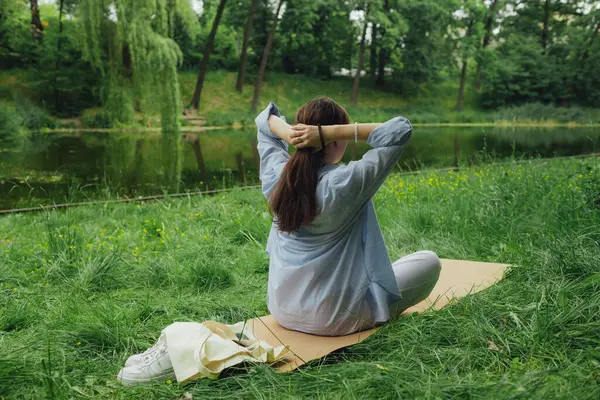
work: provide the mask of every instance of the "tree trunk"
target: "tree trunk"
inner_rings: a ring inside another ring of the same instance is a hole
[[[259,101],[261,87],[265,72],[267,63],[271,48],[272,44],[279,20],[279,14],[282,6],[285,0],[280,0],[276,11],[273,19],[273,23],[268,35],[261,59],[257,79],[255,85],[253,97],[250,109],[252,113],[256,112]]]
[[[389,56],[395,49],[390,51],[386,50],[383,46],[380,46],[378,57],[378,68],[377,77],[375,83],[375,87],[381,88],[384,86],[385,74],[385,65]],[[383,11],[389,14],[390,10],[389,1],[385,0],[383,4]],[[383,28],[381,31],[381,37],[383,38],[387,31]]]
[[[588,46],[584,51],[582,59],[585,60],[589,57],[589,51],[592,47],[595,40],[597,36],[600,31],[600,22],[598,22],[590,38]]]
[[[252,0],[252,1],[244,31],[242,49],[240,59],[240,65],[237,77],[236,85],[236,89],[238,92],[242,92],[243,85],[245,76],[246,65],[247,61],[247,52],[248,44],[252,28],[253,21],[256,7],[258,0]]]
[[[481,77],[482,65],[481,61],[478,61],[476,70],[475,87],[478,90],[480,90],[481,86]]]
[[[60,93],[59,93],[57,80],[60,69],[60,61],[62,45],[62,40],[63,24],[62,19],[64,8],[64,0],[60,0],[59,7],[58,26],[59,24],[59,34],[57,40],[57,50],[55,66],[55,74],[54,89],[55,105],[57,114],[60,114],[62,111],[60,99]]]
[[[31,16],[31,29],[33,38],[39,41],[42,40],[42,36],[44,28],[41,21],[38,2],[37,0],[30,0]]]
[[[464,92],[467,70],[468,62],[468,58],[466,55],[463,59],[463,63],[461,71],[459,88],[456,107],[458,111],[462,111],[464,104]],[[466,38],[469,38],[472,34],[473,25],[475,21],[470,19],[466,34]]]
[[[363,67],[365,47],[365,41],[368,24],[367,16],[367,12],[365,10],[365,20],[361,39],[360,43],[358,61],[356,73],[354,79],[351,97],[351,103],[356,104],[357,102],[359,85],[361,73]]]
[[[465,57],[463,60],[463,65],[461,71],[460,79],[460,83],[457,100],[457,104],[456,107],[458,111],[462,111],[463,110],[464,102],[464,91],[467,69],[468,59]]]
[[[496,8],[498,0],[493,0],[488,11],[488,15],[485,21],[485,32],[482,45],[482,50],[486,48],[489,44],[491,40],[491,37]],[[478,91],[480,89],[481,79],[482,63],[480,59],[477,63],[476,77],[475,82],[475,86]]]
[[[226,1],[227,0],[220,0],[216,15],[205,47],[198,77],[192,102],[192,106],[198,111],[200,104],[200,99],[204,81],[208,66],[209,58],[214,46],[214,41],[220,20],[222,16]]]
[[[544,9],[543,26],[541,37],[541,41],[543,52],[545,55],[548,42],[548,30],[550,11],[550,0],[546,0],[545,3]]]
[[[370,58],[370,66],[369,70],[370,76],[374,78],[376,76],[377,64],[377,36],[378,30],[374,23],[373,25],[371,35]],[[381,49],[380,52],[381,54]]]
[[[376,87],[381,88],[384,86],[385,80],[385,65],[387,61],[387,52],[385,49],[381,48],[379,53],[378,72],[376,82]]]

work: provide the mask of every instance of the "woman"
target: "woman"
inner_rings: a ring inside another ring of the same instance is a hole
[[[308,102],[297,111],[296,118],[299,124],[293,127],[280,118],[277,107],[272,103],[256,118],[262,189],[275,216],[266,247],[270,258],[268,289],[268,307],[276,321],[286,328],[319,335],[345,335],[380,324],[427,297],[437,281],[440,273],[440,260],[433,252],[423,251],[407,256],[391,264],[377,220],[371,199],[399,159],[412,133],[411,125],[405,118],[397,117],[383,124],[367,124],[349,125],[349,116],[343,108],[329,98],[318,98]],[[176,379],[175,368],[184,369],[197,363],[192,361],[197,344],[192,331],[184,333],[188,339],[175,343],[168,342],[168,331],[174,324],[164,330],[156,344],[145,352],[130,357],[116,378],[126,385],[144,384],[159,379]],[[349,140],[365,140],[372,148],[360,161],[338,166]],[[288,153],[288,143],[298,149],[291,157]]]
[[[267,301],[269,309],[276,321],[285,328],[320,335],[345,335],[381,324],[427,297],[438,280],[441,266],[439,259],[434,252],[422,251],[404,257],[391,264],[371,200],[398,161],[412,134],[412,127],[407,119],[400,117],[394,118],[383,124],[349,124],[349,116],[344,109],[329,98],[317,98],[303,105],[296,113],[297,125],[292,127],[282,119],[276,106],[272,103],[256,118],[262,190],[274,215],[274,221],[268,238],[267,249],[270,259]],[[338,166],[349,140],[364,141],[372,147],[360,161]],[[291,157],[288,153],[288,144],[298,149]]]

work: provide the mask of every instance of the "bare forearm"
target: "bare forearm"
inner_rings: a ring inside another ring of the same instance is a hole
[[[286,142],[290,144],[290,136],[292,132],[291,126],[286,122],[280,118],[275,115],[271,115],[268,120],[270,129],[273,133]]]
[[[355,139],[355,124],[348,124],[346,125],[338,125],[322,126],[323,135],[326,143],[341,140],[351,141]],[[381,123],[365,123],[356,125],[356,135],[358,141],[366,141],[373,130],[378,127]]]

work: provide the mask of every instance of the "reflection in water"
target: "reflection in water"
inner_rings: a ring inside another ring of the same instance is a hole
[[[180,183],[182,168],[182,139],[179,131],[171,132],[162,132],[160,143],[162,156],[161,162],[158,164],[162,167],[163,185],[169,192],[178,192],[180,187]]]
[[[135,196],[167,192],[198,190],[257,183],[258,170],[255,130],[216,130],[196,134],[118,133],[85,132],[73,135],[61,134],[34,134],[16,139],[0,138],[0,208],[67,202],[102,196]],[[597,151],[600,130],[591,128],[482,128],[444,127],[440,128],[416,128],[410,143],[397,167],[402,170],[413,170],[428,167],[467,166],[509,158],[548,157],[591,153]],[[345,154],[344,163],[359,158],[370,148],[365,144],[352,145]]]

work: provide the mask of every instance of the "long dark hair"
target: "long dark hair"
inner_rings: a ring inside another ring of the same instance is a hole
[[[316,152],[311,148],[304,148],[296,151],[288,161],[282,172],[277,185],[270,199],[270,209],[276,217],[278,229],[283,232],[294,232],[304,225],[310,224],[317,214],[316,191],[319,169],[323,164],[325,149]],[[320,97],[311,100],[298,109],[296,113],[296,122],[308,125],[337,125],[349,123],[349,116],[345,109],[328,97]]]

